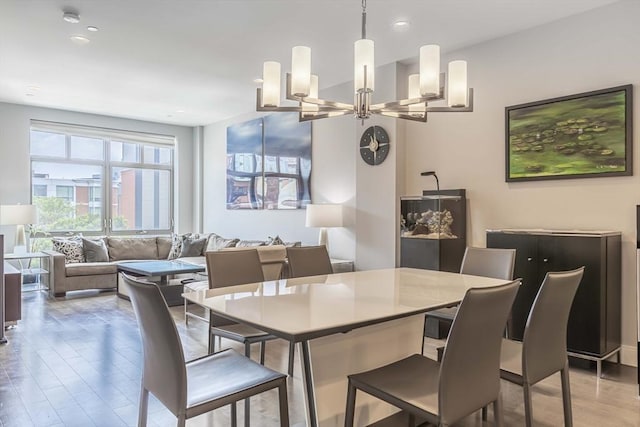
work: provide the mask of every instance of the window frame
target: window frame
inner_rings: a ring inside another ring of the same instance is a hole
[[[129,131],[101,128],[32,120],[30,126],[29,132],[35,131],[64,134],[65,138],[65,157],[30,154],[30,202],[33,203],[33,162],[44,162],[57,164],[99,166],[102,174],[100,195],[101,199],[100,215],[102,220],[100,230],[93,231],[81,230],[67,230],[47,231],[46,234],[52,236],[65,236],[78,233],[89,236],[108,235],[165,235],[173,233],[175,221],[175,178],[176,140],[175,136],[149,134]],[[163,170],[169,172],[169,209],[168,228],[114,230],[112,213],[113,167],[153,170]],[[71,140],[72,136],[88,137],[101,139],[103,144],[103,160],[76,159],[71,157]],[[136,144],[139,155],[139,163],[111,161],[111,141]],[[170,148],[170,163],[166,164],[144,163],[144,146],[154,146],[160,148]],[[33,237],[44,237],[43,233],[36,232]]]

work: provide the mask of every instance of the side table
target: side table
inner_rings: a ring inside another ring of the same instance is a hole
[[[43,252],[30,252],[25,253],[14,253],[4,254],[4,261],[17,261],[19,265],[19,269],[22,276],[22,290],[42,290],[49,289],[50,283],[50,259],[49,255]],[[25,277],[33,277],[34,275],[37,281],[34,283],[25,283]],[[38,260],[38,266],[32,267],[31,265],[34,260]]]
[[[350,272],[354,271],[354,260],[349,260],[332,258],[330,259],[332,267],[334,273],[339,273]]]

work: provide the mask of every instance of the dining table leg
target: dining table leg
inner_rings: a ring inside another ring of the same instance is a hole
[[[309,346],[308,341],[301,341],[302,366],[303,376],[307,400],[309,423],[309,427],[317,427],[318,425],[313,380],[311,369],[311,364]]]

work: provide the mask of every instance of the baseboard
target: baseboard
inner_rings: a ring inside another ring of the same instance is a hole
[[[628,366],[637,367],[637,346],[621,345],[621,363]]]

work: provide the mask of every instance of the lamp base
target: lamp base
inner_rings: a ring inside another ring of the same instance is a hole
[[[319,234],[318,245],[322,246],[326,246],[328,250],[328,232],[327,228],[323,227],[321,228],[320,229]]]

